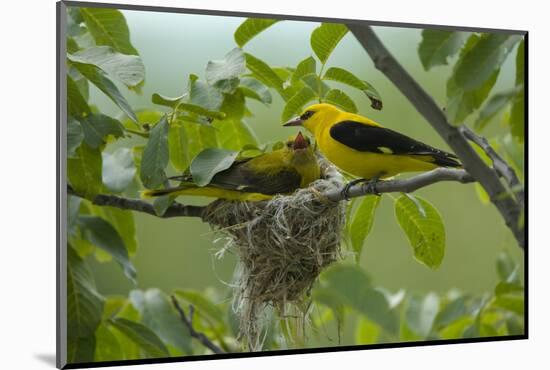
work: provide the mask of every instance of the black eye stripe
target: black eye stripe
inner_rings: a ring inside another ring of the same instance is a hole
[[[307,111],[303,113],[300,117],[301,120],[306,120],[312,116],[315,112],[313,111]]]

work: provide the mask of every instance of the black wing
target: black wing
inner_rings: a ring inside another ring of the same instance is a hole
[[[343,121],[334,125],[330,130],[330,134],[333,139],[349,147],[362,152],[368,152],[384,154],[407,155],[424,155],[432,157],[434,163],[441,166],[456,167],[461,166],[455,155],[435,148],[392,130],[382,127],[366,125],[355,121]]]
[[[276,173],[269,173],[269,175],[255,172],[243,163],[242,165],[232,167],[215,175],[210,184],[222,188],[250,192],[254,192],[271,195],[282,193],[288,193],[293,191],[300,187],[301,181],[301,176],[295,171],[291,169],[284,169]]]

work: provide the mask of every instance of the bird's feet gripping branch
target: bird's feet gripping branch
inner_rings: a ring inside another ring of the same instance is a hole
[[[378,196],[382,195],[377,191],[376,186],[381,176],[377,176],[370,179],[363,178],[355,179],[347,183],[343,188],[341,192],[342,196],[345,200],[349,200],[351,197],[350,190],[353,186],[361,183],[365,183],[366,189],[365,187],[364,193],[369,194],[373,194]]]

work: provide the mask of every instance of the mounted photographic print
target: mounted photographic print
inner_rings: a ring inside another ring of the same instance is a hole
[[[58,248],[58,368],[69,368],[394,347],[526,338],[526,252],[527,32],[496,30],[275,15],[74,2],[58,2],[58,145],[59,149]]]

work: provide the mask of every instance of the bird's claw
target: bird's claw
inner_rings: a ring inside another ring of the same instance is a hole
[[[353,186],[359,183],[368,181],[367,179],[361,178],[360,179],[356,179],[349,182],[345,185],[341,192],[342,196],[345,200],[349,200],[350,199],[350,195],[349,192],[352,186]]]
[[[350,191],[351,187],[359,183],[365,182],[365,193],[368,194],[373,194],[378,196],[382,195],[376,190],[376,185],[380,178],[376,177],[369,180],[363,178],[354,180],[347,183],[344,187],[342,191],[342,195],[345,200],[349,200],[350,196],[349,191]]]
[[[378,179],[376,178],[374,178],[372,179],[366,183],[366,193],[371,194],[378,196],[381,196],[381,193],[378,192],[376,188],[376,183],[377,185]]]

